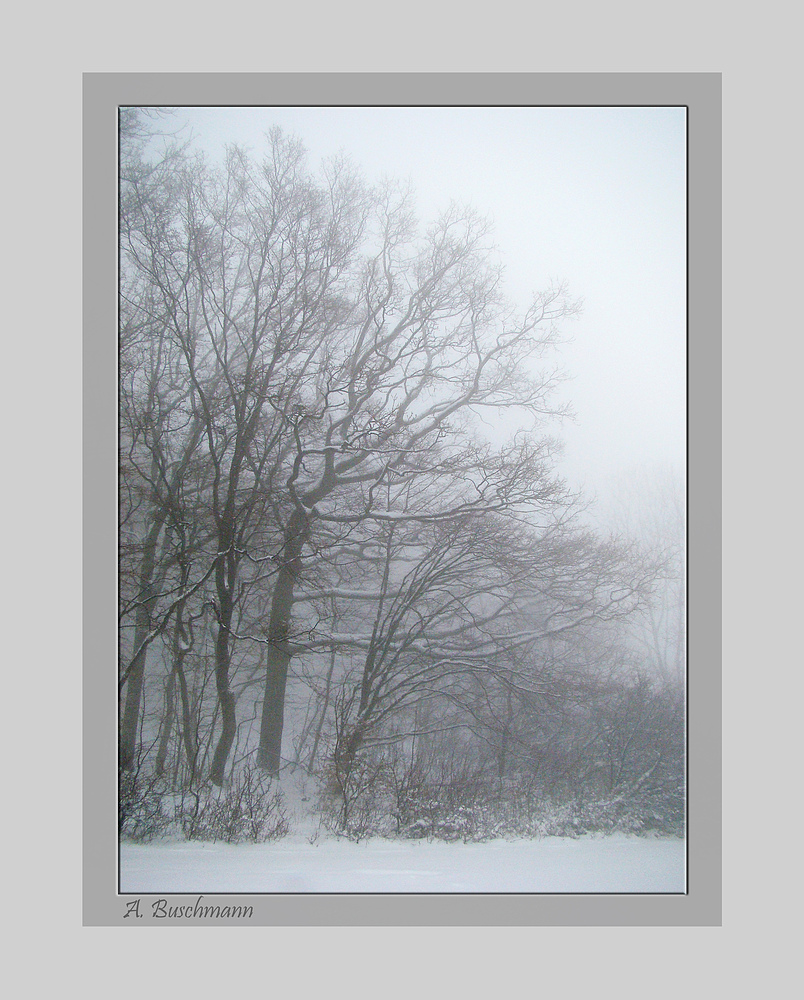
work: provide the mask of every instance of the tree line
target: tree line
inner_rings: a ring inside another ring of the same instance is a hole
[[[290,758],[326,775],[342,801],[364,762],[400,748],[471,745],[471,754],[491,754],[500,779],[519,768],[539,770],[560,745],[582,743],[580,718],[596,700],[609,706],[640,684],[622,681],[622,624],[645,615],[662,566],[634,543],[593,533],[580,518],[583,504],[556,472],[560,447],[548,431],[567,409],[555,400],[563,377],[556,359],[563,325],[579,311],[562,285],[547,288],[520,310],[506,300],[490,224],[473,210],[452,204],[426,229],[418,225],[411,191],[391,181],[372,187],[346,159],[333,159],[312,172],[300,141],[273,129],[259,158],[230,146],[220,167],[176,143],[154,154],[147,118],[135,108],[120,111],[119,331],[120,549],[119,764],[124,775],[146,766],[185,785],[227,786],[241,761],[275,776]],[[288,684],[305,696],[287,740]]]

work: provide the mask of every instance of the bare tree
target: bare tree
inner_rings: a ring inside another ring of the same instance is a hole
[[[516,510],[534,501],[534,475],[550,500],[559,488],[543,475],[544,450],[524,439],[497,451],[476,441],[471,418],[483,409],[516,407],[538,418],[553,412],[548,399],[559,377],[555,369],[533,376],[525,368],[556,343],[555,321],[573,311],[561,288],[537,298],[524,317],[517,318],[499,295],[499,272],[489,264],[489,227],[474,215],[452,208],[419,244],[413,239],[407,201],[385,192],[379,204],[378,248],[363,266],[362,276],[343,315],[344,335],[328,342],[327,363],[308,384],[304,401],[287,418],[292,426],[293,451],[288,457],[282,489],[291,504],[285,523],[280,568],[271,603],[267,637],[271,640],[258,763],[274,773],[280,767],[285,687],[293,648],[289,640],[294,593],[304,567],[304,552],[317,550],[317,533],[323,529],[325,538],[337,526],[344,535],[365,524],[377,526],[399,519],[423,523],[449,520],[468,512]],[[387,485],[404,485],[405,510],[384,506]]]
[[[561,520],[539,531],[515,523],[502,515],[463,515],[450,520],[419,523],[396,519],[364,539],[338,588],[300,595],[300,605],[335,599],[353,627],[348,633],[319,628],[315,639],[296,645],[299,653],[328,646],[350,662],[340,673],[342,696],[336,752],[342,772],[361,749],[401,737],[397,721],[410,718],[419,704],[439,705],[440,724],[458,725],[456,713],[444,724],[450,706],[457,711],[463,725],[493,731],[504,743],[510,737],[515,702],[554,697],[558,649],[638,610],[649,594],[656,568],[641,559],[635,549],[616,542],[605,543]],[[338,553],[344,561],[354,551],[354,541]]]
[[[214,581],[216,683],[221,712],[221,733],[210,771],[213,782],[222,783],[236,728],[235,701],[230,684],[234,616],[242,594],[242,565],[253,556],[249,549],[257,515],[276,507],[274,481],[293,442],[294,417],[305,382],[320,368],[329,338],[337,335],[341,320],[337,290],[344,279],[363,226],[363,190],[343,164],[331,165],[326,189],[315,189],[301,172],[301,147],[274,133],[269,157],[258,171],[236,150],[230,150],[224,172],[211,171],[200,161],[185,161],[172,177],[170,203],[135,200],[135,223],[124,231],[125,266],[147,285],[160,323],[159,339],[176,363],[176,375],[187,391],[193,427],[199,432],[209,474],[208,515],[216,536],[212,564],[200,576]],[[277,577],[276,588],[281,591],[287,573],[259,553],[254,557]],[[278,531],[293,540],[297,531],[293,515]],[[258,533],[263,542],[270,527],[263,518]],[[292,552],[282,560],[293,566]]]
[[[552,360],[562,322],[578,309],[561,286],[549,288],[520,313],[506,301],[488,223],[472,211],[453,205],[424,233],[417,228],[409,192],[389,184],[371,190],[345,161],[330,161],[316,177],[307,172],[302,145],[274,130],[260,163],[233,147],[219,169],[174,148],[153,165],[134,142],[121,167],[121,482],[123,624],[131,635],[121,659],[122,746],[129,761],[136,747],[147,653],[162,639],[169,683],[162,737],[182,717],[188,772],[194,780],[209,749],[211,781],[223,785],[238,732],[237,694],[263,682],[256,764],[273,775],[281,768],[287,682],[294,656],[321,692],[310,727],[315,758],[329,710],[339,705],[338,725],[354,756],[363,741],[387,736],[392,722],[438,702],[496,739],[502,774],[516,749],[518,706],[541,698],[549,682],[545,664],[561,644],[634,612],[643,602],[653,572],[626,545],[598,540],[572,521],[578,503],[555,473],[556,444],[546,434],[548,421],[566,412],[553,393],[563,377]],[[191,729],[187,672],[202,633],[214,656],[216,744],[202,747]],[[483,414],[514,414],[523,431],[495,442],[479,433]]]
[[[203,580],[191,584],[190,554],[202,544],[204,521],[198,503],[204,462],[199,458],[202,426],[192,412],[189,389],[183,378],[177,353],[165,335],[166,317],[147,277],[127,260],[125,249],[135,245],[153,228],[166,228],[171,217],[172,177],[181,153],[174,148],[154,164],[142,160],[142,149],[151,131],[130,108],[121,120],[121,180],[120,203],[121,274],[119,307],[120,327],[120,552],[121,690],[125,690],[120,733],[120,762],[124,769],[132,767],[139,728],[145,665],[149,649],[166,631],[177,608],[185,605],[189,594],[203,587]]]
[[[628,640],[654,678],[680,693],[684,690],[686,661],[686,526],[684,484],[681,475],[669,468],[639,469],[622,478],[612,502],[611,521],[622,534],[637,541],[659,566],[652,598],[640,614],[630,619],[627,626]]]

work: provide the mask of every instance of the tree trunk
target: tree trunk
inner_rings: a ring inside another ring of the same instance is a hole
[[[221,712],[222,731],[214,754],[210,772],[210,780],[217,786],[223,786],[227,760],[236,735],[236,725],[235,698],[229,687],[229,676],[231,656],[231,643],[230,634],[234,603],[229,585],[234,575],[230,568],[229,578],[225,587],[222,583],[225,571],[221,568],[218,572],[218,593],[220,601],[219,621],[215,647],[215,670],[216,686]]]
[[[313,769],[330,701],[331,683],[336,663],[336,648],[333,646],[330,652],[330,661],[325,684],[325,690],[323,702],[315,731],[313,743],[308,762],[308,768],[311,772]],[[333,611],[333,622],[335,619],[335,614]]]
[[[155,767],[155,772],[159,777],[163,774],[168,751],[171,733],[175,718],[175,689],[176,671],[174,667],[168,678],[165,693],[165,710]]]
[[[188,771],[188,781],[190,785],[194,784],[196,776],[198,749],[196,732],[192,714],[186,676],[183,667],[183,653],[176,665],[176,671],[178,677],[182,712],[182,735],[187,759]]]
[[[504,780],[506,772],[509,742],[513,717],[513,707],[511,687],[512,680],[512,676],[509,672],[506,688],[506,712],[505,723],[503,728],[498,768],[498,776],[501,782]]]
[[[289,638],[295,584],[301,569],[301,553],[306,537],[306,519],[303,513],[296,511],[292,516],[285,533],[284,555],[273,594],[269,622],[269,641],[266,668],[267,672],[262,714],[257,766],[274,775],[280,771],[285,699],[288,668],[292,654]]]
[[[165,520],[165,513],[160,511],[155,517],[144,543],[142,561],[140,566],[139,585],[140,603],[136,611],[133,649],[135,654],[126,683],[126,698],[120,726],[119,749],[119,763],[122,770],[131,770],[135,761],[147,649],[145,643],[151,623],[151,604],[153,600],[157,542]]]
[[[144,670],[147,651],[143,644],[147,633],[147,623],[142,627],[136,626],[134,641],[139,650],[130,670],[126,685],[126,698],[120,727],[119,748],[119,763],[122,770],[132,770],[136,754],[140,711],[144,678]],[[143,612],[147,620],[147,609]],[[138,620],[141,612],[138,611]]]

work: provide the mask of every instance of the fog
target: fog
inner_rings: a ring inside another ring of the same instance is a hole
[[[120,834],[140,843],[162,838],[262,843],[289,837],[482,842],[597,833],[684,836],[684,715],[684,117],[679,109],[201,109],[156,116],[123,109],[120,148]]]
[[[509,297],[524,309],[532,294],[557,281],[566,281],[571,295],[584,301],[581,317],[564,324],[560,363],[571,379],[560,390],[575,416],[554,429],[566,446],[560,469],[572,485],[606,504],[628,477],[652,467],[684,476],[686,437],[686,115],[685,108],[462,107],[436,108],[196,107],[175,109],[168,128],[216,161],[227,144],[236,143],[258,155],[265,145],[264,134],[275,125],[304,141],[312,168],[337,153],[349,157],[371,183],[387,177],[411,183],[420,222],[425,225],[452,201],[469,204],[492,219]]]

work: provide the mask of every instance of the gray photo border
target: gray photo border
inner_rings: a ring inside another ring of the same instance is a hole
[[[84,208],[83,279],[83,914],[84,926],[148,925],[152,896],[142,897],[143,920],[124,918],[130,897],[117,894],[116,761],[116,521],[117,392],[116,285],[116,165],[117,105],[572,105],[589,106],[682,105],[688,107],[688,681],[688,892],[684,895],[437,894],[289,894],[215,895],[214,905],[253,907],[251,919],[204,920],[203,924],[436,926],[511,925],[551,926],[722,925],[721,674],[721,73],[299,74],[84,73],[83,78],[83,186]],[[193,903],[197,897],[172,895],[170,904]],[[188,922],[162,918],[160,925]]]

